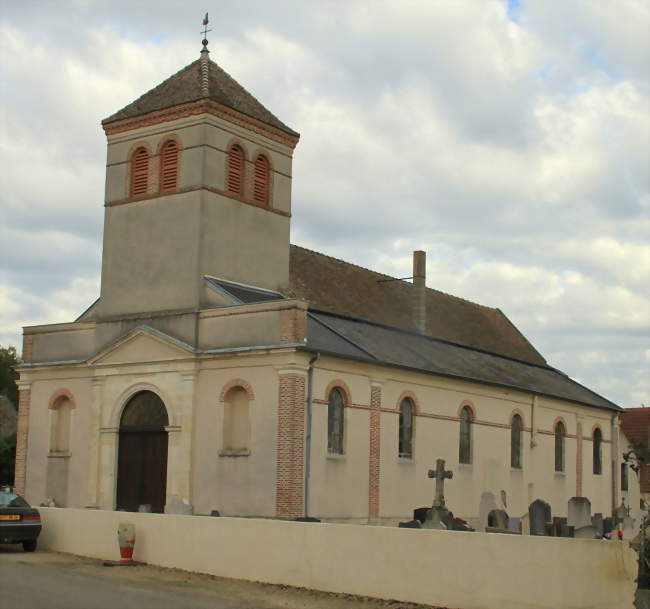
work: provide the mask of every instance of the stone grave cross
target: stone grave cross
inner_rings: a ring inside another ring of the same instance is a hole
[[[428,470],[428,477],[436,479],[436,492],[433,507],[445,507],[444,492],[444,481],[446,478],[451,479],[453,476],[453,472],[449,470],[445,470],[445,460],[441,459],[437,459],[436,464],[436,470]]]

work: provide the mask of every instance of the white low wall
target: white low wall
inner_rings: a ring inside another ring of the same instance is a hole
[[[267,520],[131,513],[59,508],[40,508],[44,522],[39,547],[102,559],[118,560],[117,527],[121,521],[134,523],[136,531],[135,559],[146,563],[227,577],[465,609],[633,609],[637,555],[625,542],[420,530],[367,526],[288,522]]]

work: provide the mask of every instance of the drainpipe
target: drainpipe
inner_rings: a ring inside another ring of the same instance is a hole
[[[311,464],[311,447],[312,425],[312,408],[313,386],[313,380],[314,364],[320,358],[320,353],[315,353],[309,362],[307,382],[306,423],[305,454],[305,468],[304,491],[304,517],[309,517],[309,488]]]

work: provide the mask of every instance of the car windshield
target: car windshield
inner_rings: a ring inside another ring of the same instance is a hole
[[[0,493],[0,508],[7,507],[30,507],[28,503],[20,496],[15,494],[9,493]]]

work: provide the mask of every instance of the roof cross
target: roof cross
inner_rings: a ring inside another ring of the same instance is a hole
[[[436,479],[436,493],[433,505],[433,507],[445,507],[444,492],[444,480],[453,478],[453,472],[449,470],[445,470],[445,460],[441,459],[437,459],[436,464],[436,470],[428,470],[428,477]]]
[[[201,33],[203,34],[203,38],[202,42],[203,46],[203,50],[207,50],[208,41],[207,38],[207,33],[213,30],[207,28],[209,21],[208,17],[208,13],[206,12],[205,16],[202,22],[204,28]]]

